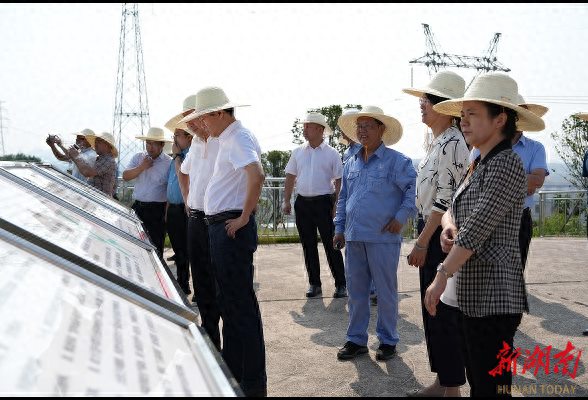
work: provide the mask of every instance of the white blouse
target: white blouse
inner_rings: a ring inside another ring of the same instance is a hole
[[[456,127],[451,126],[436,138],[432,142],[426,155],[421,161],[418,167],[416,191],[416,205],[420,214],[428,217],[433,210],[443,214],[449,208],[454,193],[462,177],[466,174],[469,163],[469,151],[462,133]]]

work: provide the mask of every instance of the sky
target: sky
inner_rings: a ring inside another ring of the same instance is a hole
[[[546,130],[531,135],[546,146],[548,162],[560,162],[550,133],[561,129],[561,122],[575,112],[588,111],[588,3],[560,4],[352,4],[321,3],[309,4],[175,4],[141,3],[139,7],[140,30],[151,126],[162,127],[168,119],[181,111],[184,98],[207,86],[221,86],[231,101],[251,106],[237,109],[237,118],[256,135],[263,151],[293,149],[292,123],[309,109],[338,104],[376,105],[402,123],[404,135],[394,148],[412,158],[424,156],[423,141],[427,127],[421,122],[418,99],[402,92],[403,88],[426,86],[430,79],[428,67],[408,62],[426,54],[426,46],[422,23],[428,24],[441,51],[453,54],[484,56],[495,33],[501,33],[496,54],[498,62],[512,70],[508,74],[517,81],[520,93],[530,102],[546,105],[550,110],[545,116]],[[55,163],[55,159],[44,140],[49,133],[61,135],[66,143],[73,133],[88,127],[96,132],[112,132],[121,26],[122,3],[94,4],[3,4],[0,9],[0,101],[5,154],[23,153],[40,157],[43,161]],[[476,71],[468,69],[449,69],[461,74],[468,84]]]

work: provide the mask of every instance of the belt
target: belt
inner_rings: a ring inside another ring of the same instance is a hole
[[[523,214],[531,214],[531,212],[530,207],[527,207],[523,209]]]
[[[296,197],[304,201],[315,201],[322,200],[326,198],[331,198],[335,195],[333,194],[324,194],[326,195],[310,196],[305,196],[299,195]]]
[[[183,208],[181,209],[185,208],[185,204],[183,203],[177,204],[171,203],[167,203],[169,204],[168,207],[174,207]]]
[[[203,219],[205,218],[205,214],[204,211],[199,210],[190,208],[189,213],[189,217],[195,218],[199,218]]]
[[[159,206],[164,205],[167,203],[165,202],[144,202],[136,200],[135,200],[134,204],[135,204],[142,207],[145,206]]]
[[[207,225],[211,225],[226,221],[226,220],[231,219],[237,218],[242,214],[242,210],[232,210],[228,211],[225,211],[217,214],[211,215],[205,215],[204,219]]]

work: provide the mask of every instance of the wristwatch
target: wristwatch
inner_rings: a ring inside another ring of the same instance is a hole
[[[452,273],[450,274],[445,268],[444,264],[442,262],[438,265],[437,270],[437,272],[442,272],[446,277],[448,279],[452,277],[453,277],[454,274]]]
[[[173,153],[172,159],[174,160],[179,157],[181,159],[183,159],[183,155],[180,153],[175,153],[174,155]]]

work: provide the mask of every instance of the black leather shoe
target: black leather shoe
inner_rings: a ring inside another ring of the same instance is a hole
[[[352,359],[362,354],[367,354],[368,350],[367,346],[361,346],[354,343],[350,341],[347,341],[343,348],[340,349],[337,354],[337,358],[340,360],[347,360]]]
[[[347,297],[347,293],[346,286],[337,286],[335,291],[333,295],[334,298],[342,298]]]
[[[385,361],[390,359],[395,356],[396,350],[396,346],[394,345],[380,344],[380,345],[376,353],[376,359],[381,361]]]
[[[306,297],[314,297],[319,295],[322,294],[322,290],[321,286],[314,285],[310,285],[306,293]]]

